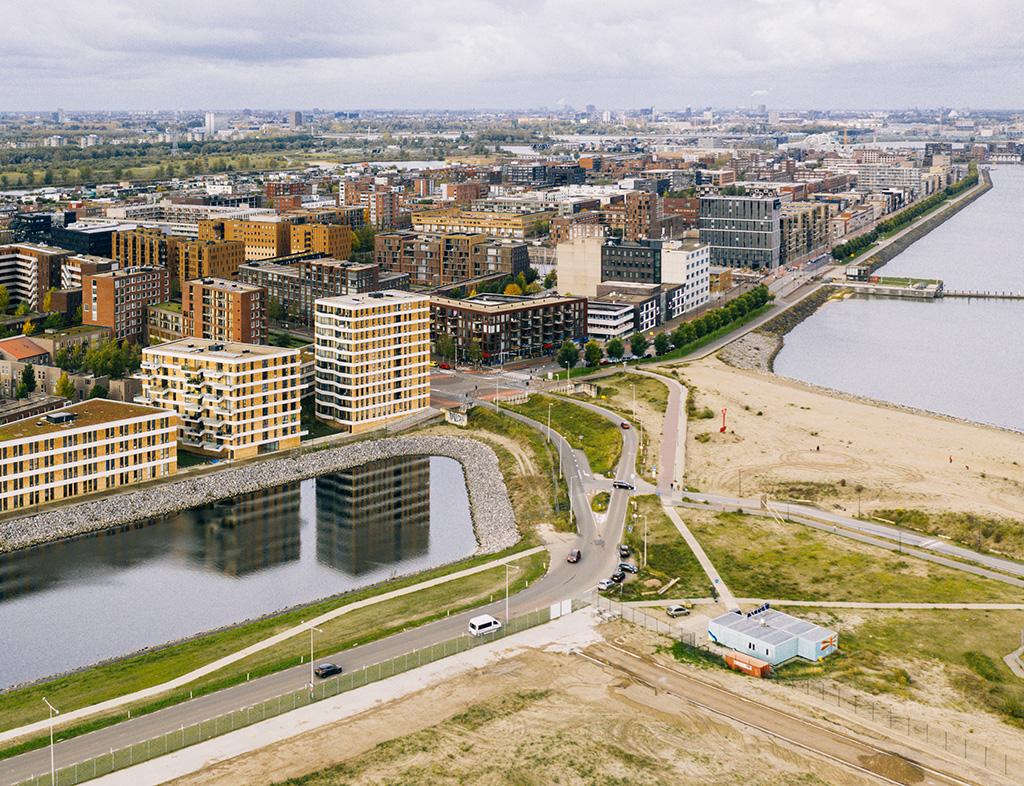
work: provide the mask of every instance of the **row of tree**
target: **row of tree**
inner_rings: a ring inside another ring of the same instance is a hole
[[[78,345],[72,349],[63,348],[55,354],[54,362],[57,367],[71,373],[88,372],[98,376],[107,376],[113,379],[118,379],[135,372],[141,365],[141,350],[139,346],[126,340],[120,344],[114,339],[106,339],[90,346]]]
[[[944,189],[879,223],[869,232],[862,234],[834,247],[831,252],[833,259],[842,260],[853,256],[876,241],[881,237],[899,230],[923,214],[936,207],[951,197],[977,184],[978,176],[976,166],[971,163],[968,175],[956,183],[952,184]]]
[[[681,324],[670,335],[661,330],[654,338],[653,345],[657,356],[664,355],[674,348],[680,349],[737,320],[767,303],[771,297],[766,286],[760,285],[723,306],[712,310],[698,318]],[[598,365],[605,355],[614,362],[625,356],[625,344],[620,338],[612,338],[603,351],[597,341],[590,341],[585,345],[583,353],[586,364],[591,367]],[[557,358],[560,365],[568,367],[576,366],[580,354],[578,346],[573,341],[565,341],[560,347]],[[632,356],[642,357],[651,345],[647,337],[637,331],[629,338],[629,349]]]

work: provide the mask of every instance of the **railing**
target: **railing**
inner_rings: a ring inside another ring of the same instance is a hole
[[[58,769],[53,780],[49,772],[20,782],[17,786],[70,786],[123,769],[210,739],[366,685],[399,674],[550,621],[551,609],[545,608],[507,621],[497,633],[476,637],[466,634],[316,683],[311,690],[307,687],[180,728],[174,731]],[[586,604],[575,600],[572,605],[574,610]]]

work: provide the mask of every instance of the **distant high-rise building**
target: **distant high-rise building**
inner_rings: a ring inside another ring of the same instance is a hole
[[[205,132],[208,136],[212,136],[216,134],[219,129],[218,124],[219,119],[217,114],[213,112],[207,112],[205,116],[205,124],[204,128]]]
[[[303,117],[301,112],[297,111],[293,111],[289,113],[288,119],[289,127],[292,129],[297,129],[303,127]]]

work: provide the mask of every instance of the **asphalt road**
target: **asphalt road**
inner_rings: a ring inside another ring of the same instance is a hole
[[[509,615],[515,617],[567,599],[580,597],[593,589],[599,579],[609,576],[618,561],[617,549],[623,525],[629,492],[612,488],[612,480],[592,475],[584,453],[574,450],[556,431],[550,435],[558,450],[565,475],[571,480],[573,509],[577,517],[579,533],[568,547],[580,547],[584,557],[576,565],[567,562],[560,546],[552,556],[549,570],[543,578],[509,598]],[[309,682],[309,665],[304,664],[81,736],[56,743],[54,750],[55,763],[58,769],[140,742],[303,688]],[[345,651],[319,657],[316,662],[338,662],[347,671],[358,670],[466,633],[469,619],[484,612],[505,619],[505,598],[493,603]],[[50,772],[50,751],[47,747],[0,762],[0,786],[8,786]],[[629,479],[635,462],[638,439],[635,429],[623,430],[623,449],[618,468],[619,479]],[[603,527],[598,528],[585,493],[591,488],[611,491],[611,499]],[[506,410],[505,415],[526,422],[544,434],[547,426]],[[618,426],[622,419],[617,415],[591,406]]]

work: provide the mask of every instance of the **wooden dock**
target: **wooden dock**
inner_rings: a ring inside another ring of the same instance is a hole
[[[1024,293],[1020,292],[968,291],[955,291],[945,290],[940,295],[944,297],[967,298],[992,299],[1024,300]]]

